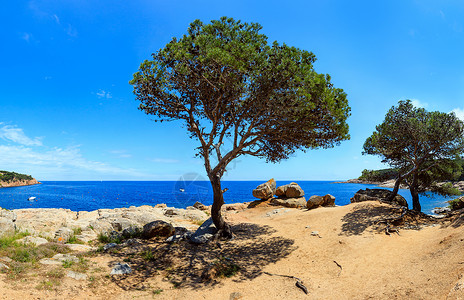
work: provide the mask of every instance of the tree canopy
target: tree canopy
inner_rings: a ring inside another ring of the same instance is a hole
[[[256,23],[245,23],[224,17],[207,24],[195,20],[182,38],[175,38],[163,48],[152,54],[152,59],[143,62],[131,81],[136,97],[141,103],[139,108],[149,115],[155,116],[155,121],[182,120],[191,136],[199,141],[198,154],[204,159],[206,172],[213,186],[214,198],[212,217],[219,230],[225,228],[218,211],[223,202],[220,180],[230,162],[240,155],[251,155],[263,158],[270,162],[276,162],[287,158],[297,150],[301,150],[332,147],[349,138],[347,121],[350,111],[346,95],[343,90],[332,86],[330,75],[318,74],[313,67],[316,57],[310,52],[275,42],[270,45],[266,36],[260,33],[262,26]],[[233,143],[230,151],[225,152],[221,147],[227,137]],[[217,163],[213,165],[212,156]]]
[[[428,189],[435,187],[438,192],[445,193],[453,192],[433,185],[438,181],[451,177],[453,173],[459,170],[459,157],[464,151],[464,123],[456,117],[455,113],[446,113],[435,111],[429,112],[422,108],[415,108],[410,100],[399,101],[398,106],[392,107],[387,113],[383,122],[377,126],[373,134],[365,141],[363,154],[379,155],[384,163],[388,163],[392,167],[399,170],[394,192],[397,192],[399,184],[403,181],[409,186],[413,200],[413,209],[421,211],[418,193],[424,192]]]

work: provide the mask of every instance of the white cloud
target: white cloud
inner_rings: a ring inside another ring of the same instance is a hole
[[[80,173],[75,169],[86,170],[106,175],[110,174],[134,176],[142,176],[143,174],[131,169],[124,169],[106,164],[101,162],[88,160],[82,156],[79,146],[75,146],[64,148],[60,148],[56,147],[50,150],[43,152],[36,151],[30,147],[20,146],[16,146],[0,145],[0,165],[5,166],[26,166],[29,168],[33,168],[33,166],[40,166],[40,169],[62,169],[69,170],[75,173]]]
[[[27,33],[23,33],[21,36],[21,40],[22,39],[27,42],[30,42],[32,36],[31,34],[26,32]]]
[[[181,161],[174,159],[158,158],[153,158],[155,159],[150,159],[150,161],[157,163],[171,164],[175,163],[179,163]]]
[[[3,125],[0,129],[0,138],[4,140],[8,141],[27,146],[42,146],[42,142],[41,140],[42,138],[37,137],[33,139],[25,135],[25,134],[22,129],[15,126],[5,125]],[[1,126],[4,123],[0,123]]]
[[[60,21],[59,17],[55,14],[53,14],[52,17],[56,22],[56,23],[60,25],[61,24]]]
[[[112,97],[111,93],[103,90],[99,90],[96,94],[98,97],[99,98],[104,98],[108,99],[112,98]]]
[[[419,108],[426,108],[428,107],[428,103],[421,102],[420,100],[416,99],[411,99],[412,104],[416,107]]]
[[[464,121],[464,109],[458,108],[455,109],[451,111],[454,112],[458,118]]]
[[[126,152],[128,151],[124,150],[113,150],[111,151],[110,152],[110,153],[115,155],[120,158],[130,158],[133,156],[130,154]]]

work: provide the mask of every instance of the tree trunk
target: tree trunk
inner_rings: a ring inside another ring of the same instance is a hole
[[[399,174],[397,179],[396,179],[394,187],[392,192],[386,200],[386,201],[391,202],[393,202],[394,199],[398,193],[399,188],[402,180],[404,178],[400,175]]]
[[[413,206],[413,210],[418,211],[416,212],[421,212],[421,206],[419,200],[419,195],[417,189],[417,184],[418,186],[417,180],[417,176],[415,173],[413,176],[413,181],[411,185],[410,186],[410,191],[412,198]]]
[[[211,216],[214,224],[218,230],[218,237],[232,238],[232,233],[229,225],[225,221],[222,216],[221,211],[222,205],[224,204],[223,193],[221,186],[220,179],[216,178],[210,177],[211,182],[213,191],[213,203],[211,211]]]

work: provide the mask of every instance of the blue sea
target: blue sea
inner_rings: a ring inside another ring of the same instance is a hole
[[[0,207],[8,209],[31,208],[64,208],[76,211],[89,211],[101,208],[115,208],[145,205],[155,205],[159,203],[164,203],[171,207],[184,208],[191,205],[198,201],[206,205],[211,205],[213,195],[209,181],[200,181],[196,180],[190,181],[179,180],[179,181],[77,181],[46,181],[38,185],[9,188],[0,188]],[[305,192],[306,199],[313,195],[322,195],[330,194],[336,197],[335,205],[345,205],[350,203],[350,199],[359,189],[372,188],[376,186],[363,184],[335,183],[331,181],[297,181]],[[222,181],[222,187],[229,189],[224,195],[226,203],[246,202],[256,200],[252,195],[252,190],[263,181]],[[440,197],[430,198],[421,196],[421,203],[424,213],[430,213],[434,207],[446,206],[446,202],[449,198]],[[412,207],[410,194],[408,190],[400,190],[400,194],[407,199],[410,208]],[[277,186],[290,183],[286,181],[278,181]],[[28,201],[28,197],[36,197],[35,201]]]

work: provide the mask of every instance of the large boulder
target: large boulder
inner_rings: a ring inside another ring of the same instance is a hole
[[[275,194],[276,190],[276,183],[274,179],[273,178],[268,181],[264,183],[259,185],[256,189],[254,189],[252,193],[254,197],[261,199],[266,200],[270,198]]]
[[[160,220],[156,220],[156,221],[151,222],[143,226],[142,237],[146,239],[149,239],[155,237],[167,237],[171,236],[175,234],[175,228],[170,224],[166,222]]]
[[[387,199],[391,194],[392,192],[388,190],[384,189],[368,189],[368,188],[364,190],[360,190],[350,199],[351,203],[361,202],[366,201],[375,201],[388,202]],[[398,205],[407,207],[408,206],[407,202],[404,197],[400,195],[396,195],[394,199],[390,202],[393,204],[397,204]]]
[[[329,194],[328,194],[324,196],[319,196],[315,195],[310,197],[311,198],[307,201],[306,206],[309,210],[310,209],[316,208],[320,206],[335,206],[335,197]]]
[[[286,207],[293,208],[301,208],[306,206],[306,199],[303,197],[299,197],[301,198],[284,198],[286,199],[278,198],[273,198],[271,201],[272,204],[274,204]]]
[[[292,183],[278,187],[276,190],[275,195],[279,197],[280,198],[299,198],[304,196],[304,191],[297,183],[293,182]]]
[[[323,205],[324,203],[324,198],[321,196],[314,195],[310,197],[307,202],[306,205],[307,208],[310,209],[316,208]]]

